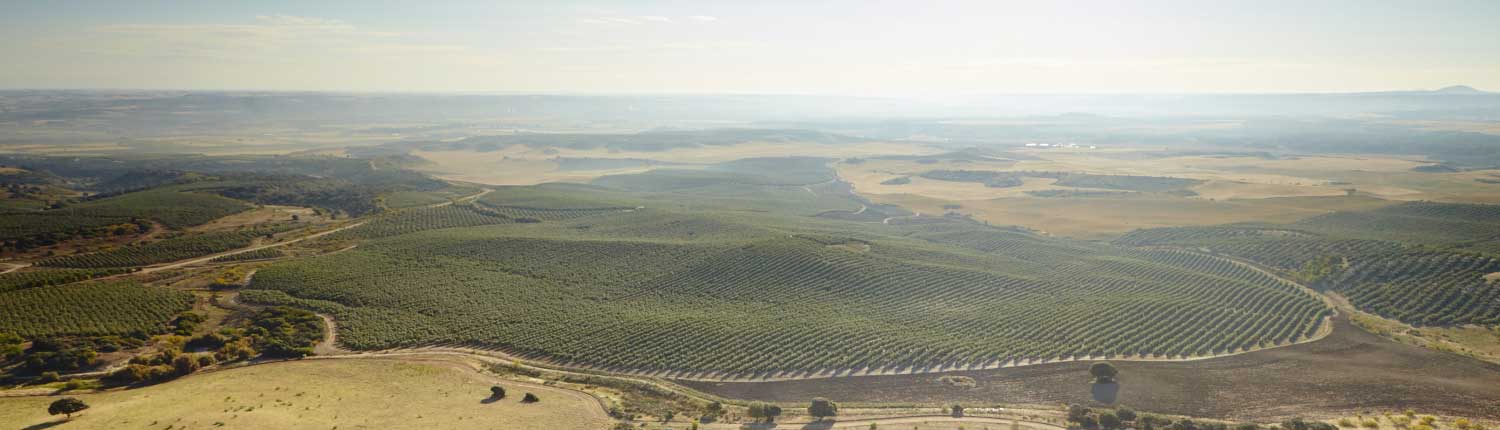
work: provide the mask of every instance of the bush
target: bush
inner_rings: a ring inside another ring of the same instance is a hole
[[[198,359],[192,356],[183,354],[176,356],[171,363],[176,376],[185,376],[195,372],[200,369],[201,365],[199,363]]]
[[[525,393],[520,403],[534,403],[539,402],[539,398],[533,394],[528,392],[529,393]]]
[[[1083,419],[1090,414],[1090,409],[1078,404],[1071,404],[1068,408],[1068,413],[1067,420],[1073,422],[1077,422],[1081,423]]]
[[[1098,418],[1099,424],[1106,429],[1118,429],[1122,423],[1118,416],[1113,413],[1101,413]]]
[[[1119,371],[1109,362],[1097,362],[1089,367],[1089,373],[1093,376],[1096,383],[1108,383],[1113,382]]]
[[[808,408],[808,414],[816,418],[821,421],[825,417],[837,416],[838,412],[838,408],[837,404],[825,398],[819,397],[812,400]]]

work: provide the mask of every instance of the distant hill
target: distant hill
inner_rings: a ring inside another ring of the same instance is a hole
[[[1441,94],[1486,94],[1488,93],[1466,85],[1455,85],[1442,88],[1431,92]]]

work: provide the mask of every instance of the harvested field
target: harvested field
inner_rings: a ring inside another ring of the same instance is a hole
[[[1416,410],[1489,419],[1500,419],[1500,405],[1492,400],[1500,397],[1500,365],[1388,341],[1361,330],[1338,318],[1335,333],[1320,341],[1235,356],[1191,362],[1113,362],[1120,370],[1120,384],[1111,388],[1090,386],[1086,363],[1075,362],[946,374],[973,378],[977,386],[971,389],[940,382],[939,375],[899,375],[765,382],[679,382],[689,387],[717,395],[741,399],[795,402],[822,395],[840,402],[926,403],[1006,403],[1021,404],[1102,403],[1107,400],[1146,411],[1230,419],[1266,419],[1285,416],[1332,417],[1368,411]]]

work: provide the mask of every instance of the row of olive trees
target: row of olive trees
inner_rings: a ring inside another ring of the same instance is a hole
[[[753,402],[748,405],[748,416],[757,421],[774,422],[783,412],[780,406],[763,402]],[[808,415],[815,417],[820,421],[829,417],[833,417],[838,415],[838,404],[821,396],[812,400],[807,409]]]

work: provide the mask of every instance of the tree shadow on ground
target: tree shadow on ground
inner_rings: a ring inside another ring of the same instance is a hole
[[[1116,403],[1120,385],[1116,382],[1105,382],[1103,383],[1096,383],[1092,384],[1091,391],[1092,397],[1095,401],[1106,404],[1112,404]]]
[[[819,421],[814,421],[807,424],[802,427],[803,430],[822,430],[831,429],[837,421],[835,420],[821,420]]]
[[[503,396],[492,395],[480,401],[481,404],[490,404],[495,403],[503,399]]]
[[[50,421],[36,424],[22,428],[21,430],[41,430],[50,428],[61,425],[70,421],[66,420],[60,420],[58,421]]]

